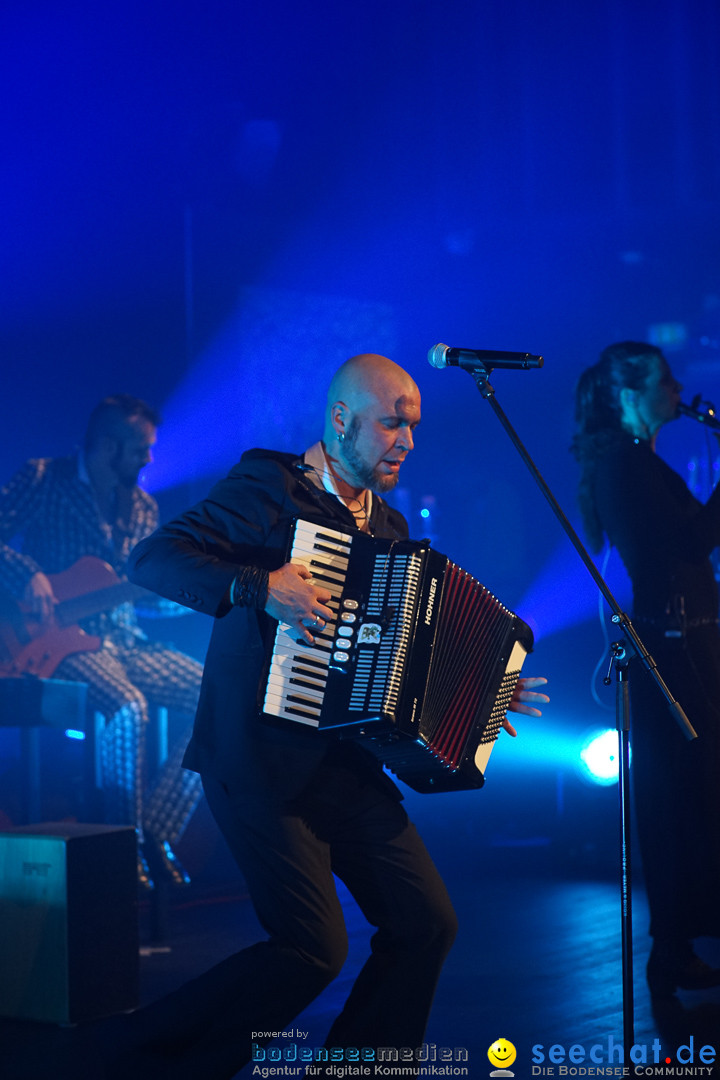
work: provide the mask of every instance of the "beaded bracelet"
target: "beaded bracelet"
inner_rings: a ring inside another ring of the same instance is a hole
[[[234,606],[253,607],[263,610],[267,601],[269,584],[269,572],[262,568],[247,566],[240,570],[233,581],[230,590],[230,601]]]

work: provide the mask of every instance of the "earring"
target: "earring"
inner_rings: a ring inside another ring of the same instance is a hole
[[[339,432],[337,436],[338,441],[339,443],[343,443],[345,439],[345,433],[343,432]]]

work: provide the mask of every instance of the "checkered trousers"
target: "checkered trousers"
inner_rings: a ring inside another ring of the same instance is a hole
[[[106,722],[100,737],[100,756],[105,816],[107,823],[134,824],[163,841],[173,844],[179,839],[202,794],[199,775],[182,769],[181,761],[191,730],[190,722],[183,736],[173,747],[158,775],[148,785],[146,742],[151,705],[160,705],[191,718],[195,713],[203,667],[192,658],[158,643],[145,643],[130,646],[110,644],[98,652],[77,653],[66,658],[57,669],[55,677],[88,682],[88,707],[105,715]]]

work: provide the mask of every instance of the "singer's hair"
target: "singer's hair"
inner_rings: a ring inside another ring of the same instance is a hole
[[[138,418],[144,420],[156,427],[162,422],[159,413],[144,401],[128,394],[121,393],[107,397],[98,403],[90,414],[86,430],[84,444],[86,452],[94,448],[102,436],[109,436],[121,441],[127,436],[127,422]]]
[[[580,374],[575,390],[575,432],[570,449],[582,467],[578,491],[578,501],[588,542],[593,552],[602,549],[605,532],[597,511],[594,495],[594,472],[597,458],[614,443],[623,430],[620,396],[623,389],[642,390],[657,358],[664,359],[661,350],[650,344],[631,341],[624,341],[609,346],[602,351],[599,360]]]

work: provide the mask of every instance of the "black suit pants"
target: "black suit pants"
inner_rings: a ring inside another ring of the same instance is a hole
[[[263,1046],[269,1040],[258,1033],[284,1030],[339,972],[347,955],[347,933],[333,877],[334,873],[345,883],[374,930],[370,954],[325,1041],[326,1047],[405,1047],[415,1049],[421,1046],[440,970],[457,930],[455,916],[445,886],[393,788],[379,772],[325,762],[302,795],[286,803],[273,798],[251,799],[209,777],[203,778],[208,803],[242,871],[267,939],[238,953],[172,995],[134,1015],[134,1041],[144,1047],[154,1066],[147,1076],[228,1080],[250,1059],[253,1041]]]

